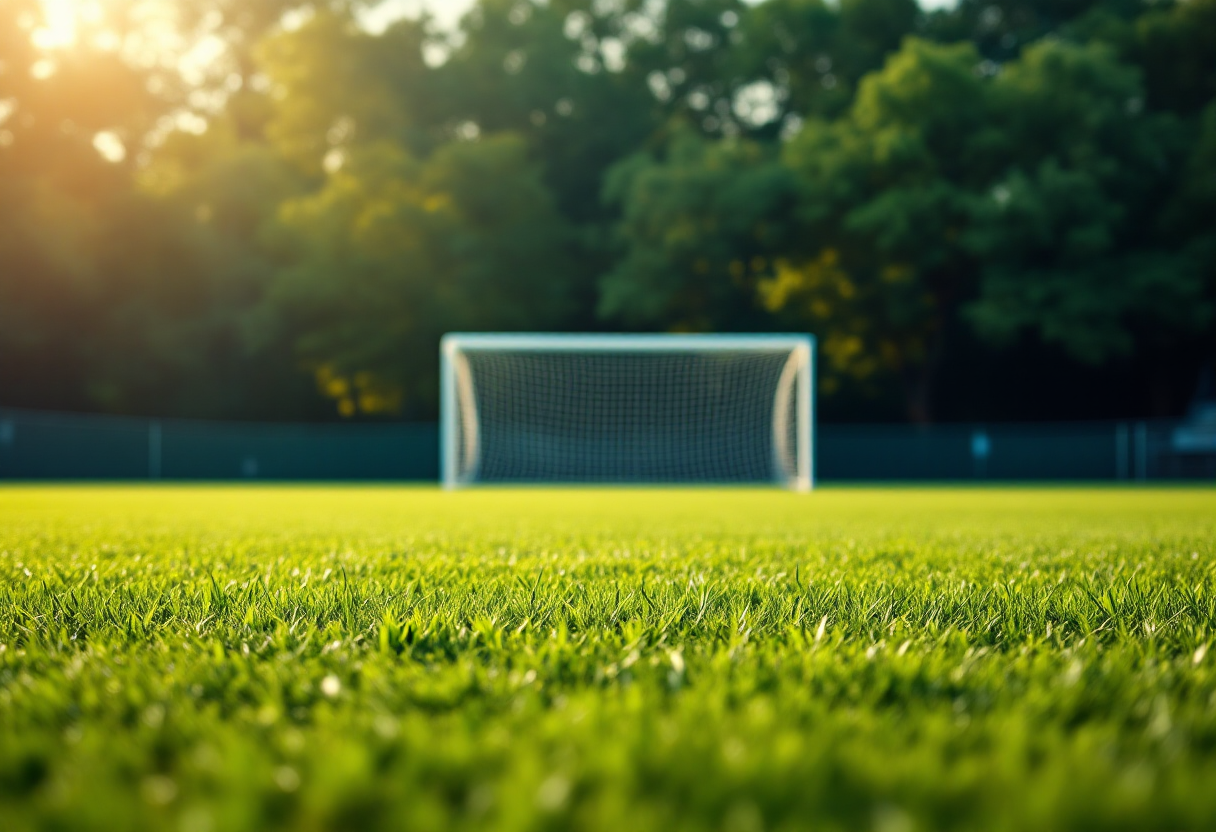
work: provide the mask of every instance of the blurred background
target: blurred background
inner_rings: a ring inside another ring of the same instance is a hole
[[[74,430],[131,428],[138,472],[168,473],[170,433],[203,429],[194,420],[237,422],[267,441],[289,434],[248,423],[295,423],[298,435],[329,436],[337,460],[370,452],[340,443],[414,431],[405,454],[434,466],[430,426],[437,414],[438,337],[448,330],[815,332],[820,344],[819,419],[825,430],[872,448],[882,424],[888,436],[953,436],[964,475],[990,474],[1004,446],[975,425],[1015,423],[1050,439],[1026,445],[1048,461],[1077,446],[1076,424],[1098,424],[1104,476],[1175,464],[1147,449],[1204,446],[1216,361],[1216,0],[942,0],[432,0],[0,0],[0,409],[0,474],[20,475],[18,438],[54,422],[49,411],[131,418],[72,422]],[[236,440],[231,460],[197,437],[189,452],[237,477],[283,472]],[[53,432],[21,453],[41,459],[68,440]]]

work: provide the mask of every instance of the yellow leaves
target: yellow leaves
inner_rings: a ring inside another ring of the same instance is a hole
[[[846,373],[858,379],[863,379],[873,376],[879,369],[879,362],[867,349],[863,336],[854,332],[838,332],[827,335],[822,342],[822,351],[830,367],[837,372]]]
[[[336,370],[330,365],[323,365],[315,370],[315,378],[319,391],[324,395],[337,401],[337,407],[339,414],[345,418],[349,418],[355,415],[356,409],[355,403],[351,396],[351,385],[348,379],[338,374]]]
[[[781,311],[799,303],[804,313],[818,319],[826,319],[839,313],[844,306],[862,300],[862,286],[854,276],[841,265],[841,257],[837,250],[829,248],[822,250],[815,259],[802,262],[777,260],[774,277],[760,281],[758,289],[762,303],[771,312]],[[891,287],[914,281],[916,274],[912,267],[903,263],[893,263],[880,267],[878,276],[881,283]],[[873,297],[873,290],[865,296]]]
[[[841,375],[861,380],[870,378],[885,370],[897,370],[924,358],[923,343],[913,334],[904,331],[896,337],[876,340],[882,328],[876,325],[875,314],[881,314],[891,298],[904,296],[894,288],[916,283],[917,271],[907,263],[887,263],[855,271],[845,267],[840,251],[827,247],[812,259],[800,262],[778,260],[772,277],[759,281],[758,290],[760,302],[771,312],[790,312],[806,323],[819,335],[826,372],[820,389],[826,393],[835,388]]]
[[[387,394],[365,392],[359,396],[359,407],[362,412],[368,414],[391,414],[399,412],[401,408],[402,398],[400,392]]]
[[[782,311],[797,300],[801,299],[812,316],[824,319],[833,313],[829,299],[832,295],[845,300],[852,299],[856,293],[855,286],[845,271],[839,267],[839,253],[831,248],[823,250],[815,260],[802,263],[780,260],[775,263],[775,276],[761,281],[758,286],[761,301],[770,312]]]
[[[831,361],[835,365],[843,367],[848,365],[851,360],[862,353],[864,346],[862,339],[856,335],[837,334],[828,337],[823,344],[823,352]]]
[[[355,386],[358,391],[358,406],[362,413],[372,415],[392,414],[401,411],[404,395],[399,386],[384,382],[371,372],[363,371],[355,375]]]
[[[453,206],[453,201],[450,195],[445,193],[440,193],[427,196],[423,202],[423,209],[428,213],[437,213],[448,209]]]
[[[822,350],[827,365],[834,373],[845,373],[860,379],[874,375],[879,365],[875,357],[869,354],[864,336],[864,324],[858,321],[853,307],[860,295],[857,284],[841,266],[839,251],[825,248],[814,260],[798,263],[783,260],[776,263],[774,276],[759,283],[760,300],[769,311],[777,312],[791,308],[802,315],[827,326],[817,326],[816,330],[822,333]],[[826,394],[837,388],[839,382],[829,374],[821,387]]]
[[[338,413],[345,418],[350,418],[359,413],[367,415],[380,415],[399,413],[403,404],[404,394],[400,387],[384,381],[371,372],[363,371],[354,374],[353,378],[343,375],[331,363],[318,367],[315,371],[315,377],[319,390],[326,396],[335,400]]]
[[[350,380],[340,375],[331,365],[323,365],[315,370],[315,378],[319,391],[329,398],[336,400],[339,414],[344,418],[352,418],[356,413],[356,403],[351,394],[352,390]]]
[[[761,281],[757,287],[762,304],[771,312],[778,312],[786,307],[791,297],[795,294],[805,285],[806,277],[803,272],[786,261],[779,261],[777,265],[776,274],[771,278]]]

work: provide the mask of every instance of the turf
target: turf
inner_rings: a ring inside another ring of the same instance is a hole
[[[878,830],[1200,830],[1216,821],[1216,490],[828,490],[805,496],[759,491],[481,491],[450,495],[420,488],[0,488],[0,827],[7,829],[168,829],[192,832],[286,829]]]

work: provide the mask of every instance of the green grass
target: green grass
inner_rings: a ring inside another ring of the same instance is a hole
[[[1216,490],[834,490],[803,496],[763,491],[486,491],[447,495],[423,488],[0,488],[0,827],[6,830],[484,829],[687,830],[1201,830],[1216,823]]]

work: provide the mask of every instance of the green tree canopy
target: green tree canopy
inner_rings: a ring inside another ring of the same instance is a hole
[[[326,393],[337,399],[344,415],[433,409],[439,337],[449,330],[514,330],[555,326],[571,311],[567,287],[572,285],[568,232],[521,138],[505,134],[476,141],[447,145],[425,160],[415,159],[390,142],[354,149],[349,159],[317,192],[283,204],[281,222],[286,261],[275,295],[297,322],[299,348]]]
[[[688,331],[710,331],[769,326],[755,303],[755,282],[768,268],[769,260],[788,241],[794,196],[791,180],[772,153],[756,143],[742,140],[713,143],[677,122],[661,155],[641,154],[621,163],[610,175],[606,198],[621,205],[622,217],[617,233],[623,256],[601,284],[600,315],[634,327],[660,327]]]
[[[1211,318],[1203,282],[1205,247],[1180,245],[1158,219],[1182,164],[1183,136],[1176,118],[1144,111],[1143,87],[1138,71],[1119,62],[1109,47],[1044,41],[991,75],[975,48],[910,40],[881,72],[867,78],[849,114],[835,122],[813,122],[788,146],[786,158],[803,186],[802,209],[810,250],[782,266],[761,289],[775,311],[799,310],[809,323],[824,330],[828,367],[865,377],[886,367],[904,377],[910,417],[929,419],[934,373],[951,321],[962,311],[982,336],[1001,341],[1028,329],[1086,362],[1129,351],[1139,329],[1194,334]]]
[[[1046,356],[1080,376],[1099,366],[1180,378],[1216,356],[1216,0],[969,0],[929,13],[912,0],[478,0],[454,32],[410,17],[373,30],[365,13],[388,10],[379,0],[121,0],[54,32],[39,0],[0,1],[0,385],[9,403],[197,416],[433,413],[437,338],[446,329],[814,330],[823,346],[823,390],[899,397],[909,418],[931,419],[941,385],[959,391],[958,355]]]
[[[1144,90],[1139,71],[1118,62],[1110,48],[1047,43],[1032,47],[1003,73],[995,91],[1003,97],[1003,130],[1010,149],[1008,170],[978,209],[968,239],[969,247],[984,264],[980,298],[968,308],[968,316],[983,333],[1000,340],[1028,327],[1046,342],[1057,342],[1082,361],[1100,362],[1112,353],[1130,353],[1140,331],[1192,333],[1200,329],[1212,315],[1202,280],[1204,251],[1179,238],[1162,222],[1171,184],[1184,169],[1185,143],[1177,118],[1144,111]]]
[[[803,223],[802,251],[791,250],[772,278],[761,286],[767,306],[777,313],[791,313],[823,333],[825,365],[831,372],[868,378],[881,371],[894,372],[903,382],[910,417],[928,420],[932,382],[949,319],[974,280],[975,261],[960,239],[967,225],[973,194],[983,189],[999,168],[1002,137],[992,118],[991,80],[976,72],[979,56],[969,43],[945,47],[911,38],[880,72],[866,77],[851,110],[837,122],[812,121],[786,148],[786,159],[801,188],[799,219]]]

